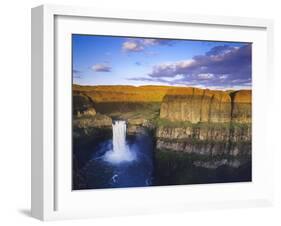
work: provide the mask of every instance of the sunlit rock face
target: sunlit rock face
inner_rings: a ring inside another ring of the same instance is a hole
[[[226,92],[222,91],[214,91],[195,88],[183,88],[181,89],[176,89],[168,91],[162,102],[160,113],[160,118],[168,119],[172,121],[188,121],[192,123],[205,122],[231,122],[231,99],[230,95]]]
[[[168,91],[162,102],[160,112],[160,118],[167,119],[171,121],[187,121],[192,123],[205,122],[224,123],[228,122],[251,123],[251,90],[243,90],[234,92],[205,90],[194,88],[183,88],[181,89],[176,89]]]
[[[251,123],[252,115],[252,92],[249,90],[242,90],[233,93],[233,101],[232,118],[233,122],[244,123]]]
[[[84,111],[78,111],[77,113],[77,117],[90,116],[95,116],[96,114],[96,112],[94,108],[90,108]]]
[[[222,123],[231,121],[231,99],[227,92],[219,91],[214,91],[213,90],[214,94],[212,97],[212,98],[209,111],[210,111],[209,118],[209,122]]]

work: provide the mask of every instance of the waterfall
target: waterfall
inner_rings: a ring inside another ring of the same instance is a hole
[[[126,145],[126,122],[124,121],[116,121],[112,124],[113,134],[113,152],[120,155],[124,154],[127,150],[128,152]]]
[[[130,150],[126,143],[126,122],[124,121],[116,121],[112,123],[113,139],[113,150],[111,150],[105,153],[104,160],[111,163],[118,163],[132,161],[135,159],[135,154],[132,152]]]

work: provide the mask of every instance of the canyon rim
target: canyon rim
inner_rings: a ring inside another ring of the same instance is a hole
[[[186,40],[128,37],[87,35],[74,34],[72,38],[72,74],[73,78],[72,91],[72,148],[72,190],[177,185],[237,182],[250,182],[252,178],[252,126],[251,55],[251,43],[243,43],[219,41]]]

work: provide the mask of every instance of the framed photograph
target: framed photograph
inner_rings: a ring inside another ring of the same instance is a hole
[[[32,9],[32,216],[44,220],[137,214],[215,208],[264,206],[272,204],[272,150],[268,149],[266,123],[272,73],[272,37],[273,21],[261,19],[171,14],[147,12],[128,12],[46,5]]]

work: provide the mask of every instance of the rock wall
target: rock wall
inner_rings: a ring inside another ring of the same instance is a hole
[[[83,139],[84,141],[92,140],[99,136],[103,133],[107,135],[107,134],[111,132],[112,120],[109,116],[97,112],[91,99],[86,95],[82,93],[77,92],[73,92],[73,119],[72,123],[73,127],[73,139],[80,139],[80,143]]]
[[[229,126],[215,127],[211,128],[207,125],[202,127],[190,126],[184,128],[182,127],[175,128],[167,127],[158,127],[156,131],[156,148],[160,150],[169,150],[179,152],[183,152],[191,154],[208,155],[214,156],[221,155],[228,155],[232,156],[243,155],[251,155],[251,125],[235,126]]]
[[[209,141],[213,140],[217,142],[222,142],[230,140],[230,141],[234,142],[251,141],[251,129],[250,125],[236,126],[227,126],[227,125],[219,127],[220,126],[211,126],[205,125],[207,126],[197,126],[179,127],[175,128],[163,127],[158,127],[156,131],[156,138],[170,139],[185,140],[191,139],[201,141]]]
[[[89,97],[82,93],[77,92],[73,92],[72,98],[73,104],[73,115],[76,116],[80,115],[80,116],[85,112],[89,111],[90,108],[91,110],[92,111],[87,113],[93,114],[93,111],[95,111],[93,102],[91,100]]]
[[[251,102],[252,94],[250,90],[243,90],[235,92],[229,95],[232,95],[233,102],[232,107],[232,120],[233,122],[242,123],[251,123],[252,115],[252,106]]]
[[[242,155],[251,155],[251,105],[251,91],[247,90],[235,91],[222,91],[206,90],[195,88],[178,88],[169,90],[163,99],[160,111],[160,119],[165,121],[164,125],[159,125],[156,130],[156,147],[160,150],[168,150],[203,155],[229,155],[233,156]]]
[[[187,121],[192,123],[205,122],[224,123],[234,121],[232,122],[251,123],[251,91],[246,90],[233,92],[219,91],[213,91],[206,89],[205,90],[196,88],[181,88],[169,90],[163,99],[160,111],[160,118],[172,121]]]

